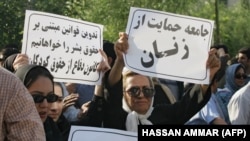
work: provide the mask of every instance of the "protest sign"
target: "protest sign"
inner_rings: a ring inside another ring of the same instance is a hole
[[[197,83],[202,83],[209,84],[209,72],[206,67],[206,61],[208,58],[208,52],[210,49],[212,37],[214,22],[210,20],[175,14],[166,12],[147,9],[131,7],[126,32],[129,36],[128,40],[129,44],[129,48],[127,54],[124,55],[125,65],[129,69],[142,74],[162,78]]]
[[[108,128],[89,127],[85,126],[71,126],[70,134],[69,136],[69,140],[67,141],[80,141],[84,140],[89,141],[137,141],[137,133],[128,131],[121,130]]]
[[[97,50],[102,49],[102,44],[103,38],[102,34],[103,30],[103,26],[98,24],[92,23],[54,14],[42,12],[27,10],[25,17],[25,22],[23,38],[22,53],[26,54],[29,56],[31,64],[35,64],[43,66],[50,70],[54,77],[56,82],[57,81],[79,83],[83,83],[92,85],[96,84],[100,84],[102,78],[100,73],[96,71],[97,66],[101,60],[101,56]]]

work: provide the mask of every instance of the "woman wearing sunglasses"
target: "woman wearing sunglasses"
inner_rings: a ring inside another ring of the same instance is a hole
[[[124,66],[123,53],[127,53],[126,52],[129,46],[128,43],[128,37],[126,33],[119,33],[120,38],[115,45],[116,56],[117,55],[114,66],[112,67],[107,80],[107,87],[108,91],[107,102],[104,119],[104,127],[114,128],[136,132],[138,132],[138,125],[155,125],[178,124],[183,124],[187,121],[203,107],[208,101],[210,97],[211,93],[210,89],[208,85],[196,85],[187,91],[181,100],[173,104],[157,104],[157,102],[155,106],[152,106],[154,101],[154,95],[156,95],[154,88],[153,83],[150,77],[129,71],[124,71]],[[210,68],[210,78],[211,80],[220,67],[220,63],[219,59],[215,56],[216,50],[211,50],[209,53],[209,57],[207,61],[207,67]]]
[[[64,141],[68,141],[68,138],[70,131],[71,124],[70,123],[65,117],[63,114],[64,108],[69,108],[65,106],[64,107],[64,103],[63,99],[67,96],[68,96],[68,93],[65,86],[63,82],[54,82],[54,92],[58,97],[57,101],[52,103],[50,106],[49,115],[56,123],[59,129],[62,134],[63,138]]]
[[[57,140],[58,141],[62,141],[62,136],[56,124],[53,120],[53,119],[48,116],[49,110],[50,105],[54,102],[55,102],[60,98],[55,94],[54,93],[54,87],[53,83],[54,83],[52,74],[45,67],[41,66],[28,64],[29,65],[24,65],[17,69],[15,73],[15,75],[19,77],[26,87],[32,96],[35,103],[36,108],[40,116],[40,117],[44,124],[44,128],[46,136],[46,140],[49,141],[53,141]]]
[[[44,124],[44,128],[46,136],[46,141],[58,141],[67,140],[68,133],[67,126],[61,133],[58,127],[54,121],[59,119],[59,115],[57,116],[52,116],[53,118],[49,117],[49,111],[52,105],[56,102],[62,100],[62,96],[54,93],[54,83],[53,76],[48,69],[42,66],[37,65],[25,64],[20,67],[16,70],[15,75],[19,77],[26,87],[32,96],[35,103],[36,108],[40,116],[40,117]],[[96,85],[93,99],[89,105],[87,114],[84,118],[77,122],[69,123],[72,125],[98,126],[101,126],[102,118],[102,110],[100,110],[103,106],[102,104],[104,100],[101,96],[103,92],[103,85]],[[103,72],[104,73],[108,71],[110,67],[107,61],[107,56],[103,50],[99,50],[99,52],[103,58],[97,67],[97,71]],[[62,135],[63,132],[63,137]]]
[[[219,108],[222,110],[225,121],[229,124],[231,124],[230,120],[229,119],[228,110],[227,106],[231,98],[237,90],[238,90],[243,87],[246,83],[246,79],[247,77],[245,68],[242,64],[238,63],[237,63],[229,66],[228,67],[226,70],[225,77],[225,85],[223,89],[218,89],[218,90],[215,95],[217,98]]]

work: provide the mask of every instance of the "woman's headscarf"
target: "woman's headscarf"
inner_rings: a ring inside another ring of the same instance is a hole
[[[42,66],[31,64],[26,64],[28,65],[24,65],[17,69],[15,73],[16,76],[19,77],[26,87],[26,88],[30,88],[29,87],[34,81],[36,81],[39,76],[44,76],[50,79],[52,83],[54,83],[53,78],[53,76],[47,68]]]
[[[143,115],[136,112],[137,111],[132,111],[127,104],[126,100],[125,99],[123,94],[122,105],[123,110],[124,110],[128,113],[126,121],[126,129],[127,131],[138,132],[138,126],[139,124],[146,125],[152,125],[152,122],[148,120],[148,118],[151,114],[154,108],[153,105],[154,97],[152,97],[151,104],[146,114]],[[126,70],[126,67],[123,72],[123,75],[131,73],[133,73],[132,71],[128,70]],[[151,78],[148,78],[151,80],[149,80],[152,87],[153,87],[153,82]]]
[[[64,98],[69,95],[69,94],[64,83],[62,82],[53,82],[58,85],[59,85],[62,90],[62,97]]]
[[[10,71],[11,72],[13,72],[14,74],[15,70],[13,67],[14,60],[15,60],[18,54],[18,53],[14,54],[13,54],[6,58],[3,63],[3,67]]]
[[[139,124],[146,125],[152,125],[152,122],[148,120],[148,118],[151,114],[154,108],[153,105],[154,97],[152,97],[152,99],[150,107],[147,112],[147,113],[143,115],[141,114],[139,114],[135,111],[131,111],[131,110],[127,104],[126,99],[125,101],[124,95],[122,101],[123,109],[128,113],[127,117],[126,122],[125,126],[126,124],[126,129],[127,131],[138,132],[138,126]]]
[[[215,96],[217,97],[218,104],[219,104],[222,111],[224,115],[225,119],[225,121],[229,124],[231,124],[229,119],[227,106],[229,102],[229,101],[235,92],[241,88],[243,86],[237,86],[235,82],[235,78],[236,72],[240,67],[244,68],[240,63],[236,63],[236,64],[231,65],[227,68],[225,76],[225,79],[226,83],[223,89],[218,90]]]
[[[231,65],[227,68],[225,76],[225,82],[226,80],[225,84],[225,88],[229,89],[232,93],[236,93],[234,92],[236,91],[242,87],[243,86],[237,86],[235,82],[235,76],[237,70],[239,70],[237,69],[241,67],[244,68],[240,63],[236,63],[236,64]]]

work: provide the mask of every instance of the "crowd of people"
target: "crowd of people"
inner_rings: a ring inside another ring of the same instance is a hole
[[[26,54],[22,54],[15,46],[4,47],[1,51],[0,59],[1,63],[0,74],[0,92],[1,96],[0,103],[1,119],[0,140],[7,140],[66,141],[69,137],[70,129],[72,125],[119,129],[127,131],[138,132],[138,125],[171,125],[175,124],[180,125],[222,125],[245,124],[250,123],[249,97],[250,59],[250,47],[240,49],[236,57],[230,58],[227,46],[223,45],[216,45],[211,47],[206,64],[209,71],[210,84],[194,84],[159,78],[152,77],[140,74],[127,69],[125,65],[123,56],[129,48],[128,37],[127,33],[121,32],[117,41],[114,43],[105,40],[103,43],[103,50],[98,50],[103,59],[97,67],[97,70],[103,72],[102,84],[93,86],[84,84],[60,82],[54,81],[54,77],[46,67],[30,64],[29,58]]]

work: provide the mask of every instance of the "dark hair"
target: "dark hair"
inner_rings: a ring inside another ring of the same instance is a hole
[[[215,48],[218,49],[223,48],[226,54],[230,53],[228,51],[228,47],[224,44],[217,44],[212,46],[211,47],[211,48]]]
[[[0,53],[0,61],[4,61],[10,56],[14,54],[20,53],[20,51],[18,49],[14,48],[3,48]]]
[[[244,65],[241,64],[236,68],[235,73],[235,75],[237,71],[242,68],[244,71],[244,73],[246,73],[246,69],[245,69]]]
[[[249,60],[250,58],[250,47],[245,47],[241,48],[238,52],[239,53],[245,54]]]
[[[113,62],[109,65],[112,67],[115,61],[114,60],[116,59],[116,55],[114,49],[114,43],[111,42],[107,40],[103,40],[103,49],[104,51],[107,55],[107,57],[111,57],[113,60]]]
[[[31,84],[32,84],[36,81],[39,76],[43,76],[49,78],[51,81],[54,87],[54,79],[53,81],[54,77],[53,76],[47,68],[42,66],[37,65],[33,65],[29,64],[30,65],[26,65],[22,66],[16,70],[15,75],[18,76],[26,87],[27,88],[29,88]],[[54,91],[54,88],[53,89]]]
[[[19,50],[18,47],[18,45],[13,43],[10,43],[6,45],[5,44],[4,48],[14,48],[18,50]]]
[[[229,58],[231,59],[227,61],[229,62],[227,62],[229,66],[230,65],[238,63],[238,56],[233,56],[235,57]]]
[[[63,87],[64,83],[62,82],[54,82],[54,86],[59,86],[62,92],[62,97],[65,97],[66,96],[65,92],[66,88],[64,85]]]

